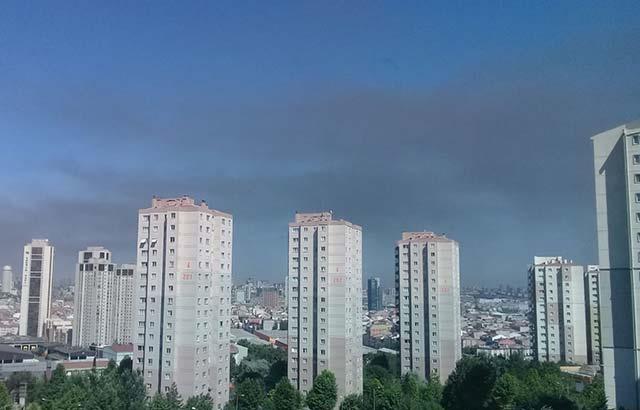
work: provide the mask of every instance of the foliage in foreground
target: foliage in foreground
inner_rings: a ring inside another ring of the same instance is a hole
[[[576,391],[576,382],[568,375],[561,372],[558,364],[527,361],[516,355],[510,359],[475,357],[466,357],[459,361],[454,371],[449,377],[443,391],[442,404],[446,410],[469,410],[482,409],[513,410],[538,410],[542,408],[562,410],[607,410],[602,378],[599,376],[581,392]]]
[[[141,375],[136,371],[132,370],[132,363],[130,359],[124,359],[118,367],[112,360],[105,370],[80,373],[67,376],[63,366],[59,365],[52,373],[51,377],[48,381],[38,380],[28,373],[15,373],[5,382],[10,391],[17,389],[23,382],[27,384],[27,410],[56,410],[77,409],[110,410],[114,409],[123,410],[169,410],[184,409],[209,410],[213,408],[211,400],[208,396],[201,396],[191,397],[184,404],[174,385],[167,394],[154,396],[151,400],[147,399],[144,385]],[[0,388],[0,409],[4,404],[3,399],[2,388]],[[1,387],[6,386],[0,382]]]

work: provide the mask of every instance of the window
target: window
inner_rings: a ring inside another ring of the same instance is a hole
[[[640,134],[636,135],[633,135],[632,138],[632,143],[633,145],[637,145],[640,144]]]
[[[634,155],[633,156],[633,164],[640,164],[640,155],[636,155],[638,154]]]
[[[640,174],[634,174],[634,183],[640,183]]]

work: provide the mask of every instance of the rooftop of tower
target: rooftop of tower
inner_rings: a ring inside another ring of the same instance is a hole
[[[612,128],[608,130],[599,133],[590,138],[593,140],[600,137],[611,136],[611,133],[614,132],[619,136],[623,134],[623,133],[627,135],[633,134],[640,133],[640,119],[638,119]]]
[[[430,241],[451,242],[455,242],[454,240],[446,237],[445,234],[437,234],[433,232],[427,231],[420,232],[402,232],[402,239],[398,242],[409,241]]]
[[[140,209],[138,213],[147,213],[156,211],[161,212],[172,210],[189,211],[198,211],[216,214],[227,217],[232,218],[231,214],[221,211],[209,208],[205,200],[202,200],[197,204],[194,198],[187,196],[164,198],[153,196],[151,206],[152,207]]]
[[[308,225],[325,224],[344,224],[356,229],[362,230],[361,226],[352,223],[343,219],[333,219],[333,211],[323,211],[321,212],[296,212],[294,222],[290,223],[290,226]]]

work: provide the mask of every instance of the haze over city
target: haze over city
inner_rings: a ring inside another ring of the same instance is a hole
[[[420,2],[400,10],[391,4],[321,3],[273,4],[202,3],[188,8],[175,4],[111,3],[42,3],[28,9],[20,2],[6,3],[0,21],[0,127],[4,149],[0,169],[2,212],[0,216],[0,263],[21,267],[22,246],[33,238],[49,238],[56,246],[56,279],[72,279],[77,252],[89,245],[105,245],[122,261],[135,262],[137,210],[147,206],[151,196],[191,195],[234,215],[234,281],[250,277],[281,281],[286,273],[287,225],[296,211],[329,210],[363,227],[364,276],[378,275],[392,285],[394,243],[403,231],[428,230],[449,235],[460,243],[462,284],[524,284],[532,255],[566,255],[582,264],[596,263],[592,145],[589,136],[637,117],[640,92],[640,31],[637,2],[569,2],[524,4],[466,3],[444,6]]]

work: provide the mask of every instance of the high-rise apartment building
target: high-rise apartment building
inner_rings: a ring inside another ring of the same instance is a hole
[[[559,256],[557,257],[534,257],[534,264],[529,267],[528,276],[530,294],[531,318],[531,323],[534,329],[534,353],[539,361],[560,362],[566,362],[585,365],[588,361],[587,348],[587,337],[584,282],[584,268]]]
[[[382,310],[383,306],[382,301],[382,290],[380,278],[379,277],[369,278],[367,284],[367,305],[369,311]]]
[[[215,409],[222,408],[229,399],[229,339],[230,327],[233,220],[230,214],[210,209],[204,201],[198,205],[191,197],[165,198],[154,198],[150,208],[139,210],[136,279],[136,304],[133,325],[135,366],[141,370],[149,394],[168,391],[174,382],[183,398],[208,393],[212,397]]]
[[[35,239],[24,247],[20,320],[19,333],[23,335],[43,337],[45,320],[50,316],[50,304],[52,288],[52,280],[54,264],[54,248],[47,239]]]
[[[79,252],[75,279],[73,339],[73,344],[77,346],[102,345],[131,343],[133,296],[133,272],[134,266],[130,265],[119,266],[114,263],[111,252],[103,247],[88,247],[86,250]]]
[[[586,309],[587,337],[587,344],[588,360],[589,364],[600,365],[601,361],[601,343],[600,320],[599,266],[595,265],[588,265],[584,278],[585,297]]]
[[[6,293],[12,293],[13,291],[13,274],[11,266],[7,265],[3,267],[2,274],[2,291]]]
[[[425,380],[437,375],[444,384],[462,354],[461,337],[459,246],[457,242],[442,235],[438,235],[431,232],[403,232],[401,240],[397,241],[395,250],[396,266],[396,303],[399,307],[400,315],[400,332],[401,374],[412,372]]]
[[[315,213],[296,213],[294,222],[289,224],[288,295],[288,377],[292,384],[304,393],[312,388],[314,378],[325,369],[335,373],[339,400],[351,393],[361,394],[363,384],[361,304],[362,292],[362,228],[347,221],[334,219],[331,212]]]
[[[597,236],[598,240],[602,362],[603,367],[605,390],[609,406],[613,408],[623,407],[629,410],[640,410],[640,359],[639,355],[640,343],[640,227],[640,120],[601,133],[593,136],[596,203]]]

